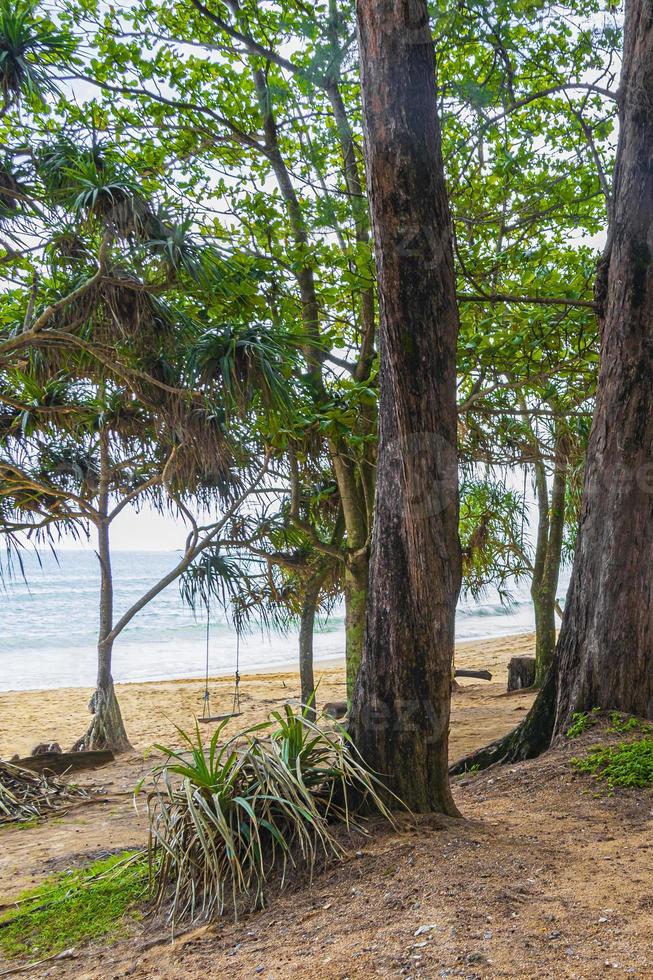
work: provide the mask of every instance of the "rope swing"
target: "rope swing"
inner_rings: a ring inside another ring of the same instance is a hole
[[[215,715],[211,714],[209,679],[210,639],[211,614],[209,580],[209,559],[207,555],[206,568],[206,632],[205,655],[205,687],[203,695],[203,707],[202,716],[197,720],[202,723],[218,722],[242,715],[239,689],[240,679],[239,665],[240,657],[240,630],[236,634],[236,659],[234,681],[234,689],[232,709],[230,713]]]

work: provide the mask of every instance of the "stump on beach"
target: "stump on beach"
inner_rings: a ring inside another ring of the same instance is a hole
[[[507,690],[510,692],[532,687],[535,682],[535,658],[527,656],[519,656],[511,658],[508,669],[508,685]]]

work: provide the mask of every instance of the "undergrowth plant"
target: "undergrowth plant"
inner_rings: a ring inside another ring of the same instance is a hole
[[[577,712],[572,715],[572,722],[566,733],[566,738],[571,739],[576,738],[598,723],[601,707],[595,707],[589,712]]]
[[[614,746],[595,746],[583,758],[574,758],[570,761],[579,771],[591,774],[598,780],[603,781],[611,789],[617,786],[644,788],[653,784],[653,737],[645,737],[634,741],[620,743]]]
[[[273,876],[279,888],[284,885],[289,867],[304,866],[311,875],[319,859],[342,856],[344,850],[335,833],[338,824],[363,830],[359,811],[372,808],[392,823],[393,819],[384,801],[390,794],[376,776],[367,770],[343,728],[323,732],[304,712],[295,714],[288,706],[284,712],[274,712],[266,722],[244,729],[221,743],[228,720],[221,721],[206,747],[197,724],[193,736],[178,728],[184,751],[156,745],[168,758],[154,770],[154,786],[147,797],[150,830],[149,851],[155,898],[159,906],[169,903],[172,925],[183,920],[195,921],[223,913],[228,904],[236,916],[240,906],[254,908],[263,906],[266,886]]]

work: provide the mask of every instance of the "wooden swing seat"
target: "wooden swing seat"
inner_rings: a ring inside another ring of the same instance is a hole
[[[225,714],[211,716],[201,717],[196,720],[201,723],[208,723],[217,722],[233,718],[240,717],[243,713],[239,711]]]

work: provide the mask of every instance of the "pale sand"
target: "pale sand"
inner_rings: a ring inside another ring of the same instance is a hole
[[[532,633],[457,644],[456,666],[490,670],[493,675],[492,683],[461,678],[462,691],[453,697],[451,732],[451,756],[455,758],[498,737],[516,725],[533,698],[530,693],[506,696],[507,665],[512,656],[532,654],[534,639]],[[27,755],[38,742],[57,741],[65,751],[86,730],[90,717],[86,706],[92,691],[83,688],[57,689],[0,693],[0,758],[9,758],[12,754]],[[188,729],[202,709],[203,679],[121,684],[116,687],[127,731],[135,750],[141,754],[154,743],[179,744],[175,725]],[[243,675],[241,682],[242,716],[229,722],[229,731],[260,721],[270,711],[299,696],[299,679],[296,670],[276,670]],[[319,704],[345,698],[344,661],[316,663]],[[232,706],[233,678],[215,677],[210,683],[212,715],[229,712]]]

